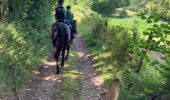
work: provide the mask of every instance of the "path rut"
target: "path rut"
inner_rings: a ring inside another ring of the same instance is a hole
[[[90,52],[89,52],[85,43],[83,39],[79,36],[75,39],[74,43],[74,47],[77,52],[77,54],[79,58],[79,62],[81,67],[80,69],[81,73],[81,77],[80,78],[82,82],[82,88],[80,92],[80,98],[83,100],[104,100],[103,93],[104,93],[103,82],[104,82],[102,78],[99,76],[98,72],[94,66],[94,61],[93,63],[92,58]]]

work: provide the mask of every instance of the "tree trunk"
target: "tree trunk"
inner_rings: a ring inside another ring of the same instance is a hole
[[[141,56],[139,61],[137,65],[137,68],[136,73],[139,73],[143,65],[143,62],[145,55],[146,57],[147,51],[148,50],[151,48],[147,47],[149,48],[146,48],[146,50],[142,50],[142,56]],[[147,40],[147,41],[149,44],[152,39],[152,36],[150,35]]]
[[[139,61],[137,65],[137,68],[136,73],[139,73],[143,65],[144,56],[145,56],[147,52],[144,50],[142,50],[142,56],[141,56]]]

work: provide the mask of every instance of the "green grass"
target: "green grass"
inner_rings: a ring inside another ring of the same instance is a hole
[[[76,92],[78,92],[78,91],[81,87],[81,81],[79,79],[80,76],[79,67],[80,66],[78,62],[78,58],[75,51],[72,51],[69,57],[68,64],[70,65],[66,65],[65,70],[64,68],[63,78],[63,82],[61,87],[62,97],[65,100],[74,100],[75,95],[76,97]]]
[[[148,24],[143,20],[139,17],[135,16],[131,17],[125,18],[122,19],[118,18],[109,18],[109,24],[110,26],[115,25],[116,25],[130,29],[133,29],[135,26],[138,30],[139,33],[140,31],[140,33],[147,29],[150,25]]]

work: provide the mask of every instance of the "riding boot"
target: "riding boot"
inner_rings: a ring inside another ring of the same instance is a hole
[[[71,32],[71,39],[72,39],[76,38],[74,37],[74,33],[72,27],[70,28]]]
[[[65,20],[64,19],[64,23],[68,25],[70,29],[71,33],[71,39],[74,39],[75,38],[74,33],[73,27],[70,23]]]

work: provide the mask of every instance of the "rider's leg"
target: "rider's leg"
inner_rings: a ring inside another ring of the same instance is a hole
[[[77,28],[77,21],[73,19],[73,23],[75,23],[71,26],[73,26],[73,30],[75,35],[78,33]]]
[[[74,31],[72,26],[69,22],[65,21],[64,20],[65,24],[67,24],[68,25],[71,31],[71,39],[72,39],[76,38],[74,36]]]

